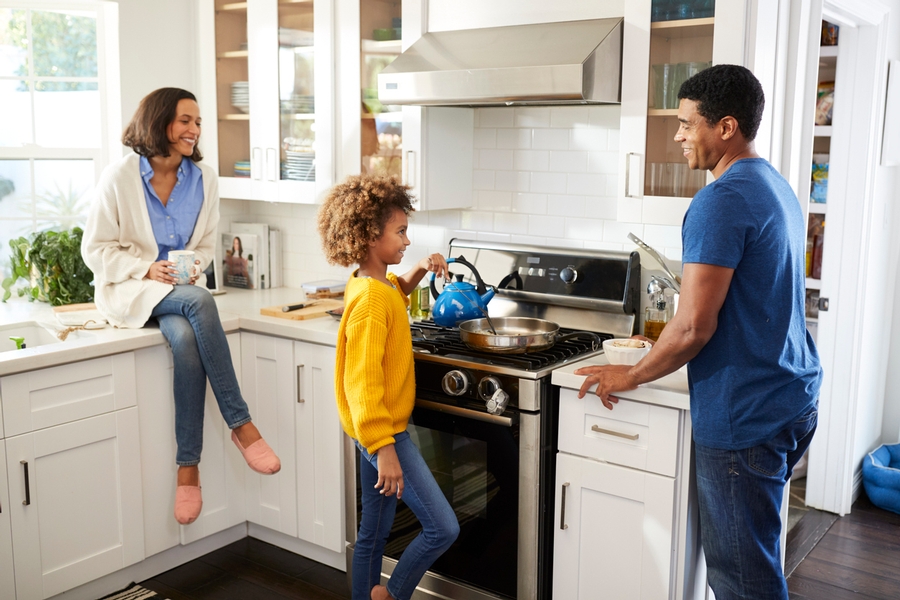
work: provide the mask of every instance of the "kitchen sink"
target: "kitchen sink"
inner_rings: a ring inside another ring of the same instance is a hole
[[[61,342],[53,333],[36,322],[32,321],[4,325],[0,326],[0,352],[4,352],[16,350],[16,343],[8,338],[12,337],[23,337],[26,348],[30,348],[55,343]]]

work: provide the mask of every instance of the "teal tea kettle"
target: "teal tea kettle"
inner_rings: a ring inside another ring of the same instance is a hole
[[[447,263],[459,263],[468,267],[475,277],[477,286],[462,281],[463,275],[456,275],[457,281],[444,284],[443,292],[438,293],[435,284],[435,274],[431,272],[430,286],[432,294],[435,300],[432,310],[432,317],[436,324],[445,327],[455,327],[459,322],[474,319],[483,318],[486,313],[486,306],[496,293],[494,288],[487,289],[480,275],[472,264],[462,257],[447,259]]]

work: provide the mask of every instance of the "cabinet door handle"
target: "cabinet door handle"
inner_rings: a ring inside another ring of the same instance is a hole
[[[24,460],[19,461],[23,466],[24,472],[25,494],[25,500],[23,501],[23,505],[31,505],[30,492],[29,474],[28,467],[28,462]]]
[[[251,178],[258,180],[262,179],[261,167],[262,153],[260,148],[257,147],[252,149],[251,158]]]
[[[304,367],[305,366],[302,364],[297,365],[297,403],[305,403],[305,399],[303,398],[302,381],[302,371]]]
[[[415,151],[410,150],[406,152],[407,160],[407,173],[406,180],[405,184],[411,187],[416,187],[416,179],[415,175],[417,167],[415,160]]]
[[[566,499],[567,489],[571,483],[566,482],[562,484],[561,501],[561,506],[560,529],[564,530],[568,529],[568,526],[565,521]]]
[[[639,438],[639,434],[630,434],[608,429],[602,428],[597,425],[593,425],[591,428],[592,431],[632,440],[636,440]]]
[[[631,198],[639,198],[640,195],[631,193],[632,165],[633,162],[638,163],[633,167],[638,174],[640,171],[640,154],[631,152],[626,154],[625,190],[625,196]]]
[[[274,148],[268,148],[266,151],[266,168],[268,176],[269,181],[277,181],[276,173],[277,173],[278,162],[276,158],[276,152]]]

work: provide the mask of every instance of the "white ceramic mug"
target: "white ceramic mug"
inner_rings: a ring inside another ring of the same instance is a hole
[[[199,265],[195,265],[195,252],[190,250],[178,250],[168,252],[168,260],[173,263],[172,268],[178,271],[172,275],[176,278],[176,284],[189,284],[192,278],[200,275]]]

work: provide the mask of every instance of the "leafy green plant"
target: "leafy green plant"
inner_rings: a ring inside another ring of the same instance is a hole
[[[12,287],[20,279],[24,279],[29,283],[24,287],[20,287],[17,294],[21,297],[27,295],[30,301],[39,300],[58,306],[76,303],[89,302],[93,301],[93,274],[84,263],[80,249],[83,231],[77,226],[68,231],[45,231],[32,234],[29,239],[22,237],[10,240],[12,276],[3,280],[2,285],[4,292],[2,300],[7,301],[12,293]]]

